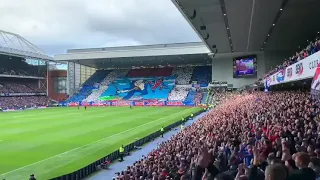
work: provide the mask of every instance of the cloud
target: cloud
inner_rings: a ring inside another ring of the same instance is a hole
[[[17,2],[17,0],[0,0],[0,29],[19,34],[38,46],[49,54],[65,53],[67,49],[76,48],[83,48],[113,46],[152,44],[167,43],[190,42],[201,41],[170,0],[71,0],[25,0]]]

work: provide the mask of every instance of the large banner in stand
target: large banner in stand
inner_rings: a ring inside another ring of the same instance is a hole
[[[319,63],[320,63],[320,51],[318,51],[318,52],[294,64],[289,66],[285,69],[284,70],[280,70],[277,72],[265,78],[265,83],[270,85],[271,86],[283,83],[291,82],[310,78],[313,78],[314,75]]]

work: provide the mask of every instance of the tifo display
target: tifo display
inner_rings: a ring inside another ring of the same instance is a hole
[[[135,69],[127,70],[124,69],[120,70],[99,70],[88,79],[77,93],[65,101],[60,103],[60,105],[65,106],[85,105],[102,106],[104,105],[111,106],[131,103],[128,101],[135,101],[132,105],[145,106],[150,106],[157,102],[157,105],[164,104],[162,105],[172,104],[192,106],[200,104],[207,90],[206,89],[211,81],[211,66],[197,66],[193,67],[178,67]]]
[[[107,90],[100,96],[99,100],[136,100],[151,99],[166,100],[169,93],[175,85],[175,77],[161,77],[159,78],[123,78],[114,80],[109,86]]]

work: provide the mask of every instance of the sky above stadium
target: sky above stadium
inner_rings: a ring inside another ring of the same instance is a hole
[[[17,3],[18,0],[0,0],[0,29],[18,34],[29,40],[50,55],[61,53],[65,53],[67,49],[76,48],[104,47],[151,44],[190,42],[196,42],[200,40],[196,34],[170,0],[71,0],[21,0]]]

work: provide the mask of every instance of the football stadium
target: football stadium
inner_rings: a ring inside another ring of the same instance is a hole
[[[238,1],[226,0],[172,0],[173,5],[202,41],[193,42],[128,46],[68,49],[63,53],[50,56],[21,35],[0,29],[0,178],[7,180],[20,180],[29,178],[31,180],[100,180],[104,179],[131,180],[248,180],[286,180],[297,179],[314,180],[320,178],[320,64],[320,25],[314,21],[320,2],[315,0],[271,0],[267,1],[245,0]]]

